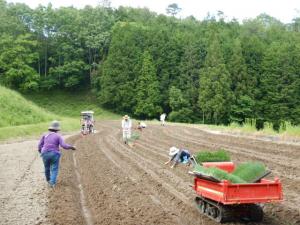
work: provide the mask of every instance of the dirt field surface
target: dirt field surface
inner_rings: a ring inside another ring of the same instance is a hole
[[[300,225],[300,145],[278,143],[250,138],[211,133],[190,127],[152,125],[142,131],[134,146],[130,147],[122,142],[120,126],[120,122],[108,121],[97,124],[96,128],[98,133],[83,137],[79,135],[71,137],[66,141],[77,146],[78,151],[64,151],[61,163],[61,168],[57,186],[54,190],[46,188],[40,185],[42,192],[37,194],[36,198],[47,203],[38,205],[42,216],[37,219],[33,210],[31,212],[34,216],[27,212],[30,218],[35,218],[31,224],[85,224],[89,225],[96,224],[110,225],[127,224],[137,225],[148,224],[159,224],[166,225],[181,224],[216,225],[217,223],[199,214],[194,204],[195,193],[190,186],[194,179],[187,173],[190,168],[180,165],[173,169],[163,163],[168,160],[168,150],[172,145],[188,149],[193,153],[203,149],[217,149],[222,148],[228,150],[236,163],[254,160],[264,162],[272,172],[271,180],[275,176],[280,178],[283,184],[284,194],[284,202],[264,205],[265,218],[261,224],[282,225]],[[0,170],[1,206],[0,211],[1,221],[13,221],[0,224],[22,224],[9,219],[18,217],[17,212],[8,212],[10,208],[19,204],[25,208],[36,200],[17,202],[15,196],[21,196],[18,187],[24,187],[17,182],[12,180],[15,175],[9,175],[4,172],[3,159],[7,153],[12,160],[12,153],[3,150],[0,146],[1,161]],[[37,176],[41,177],[41,162],[38,169],[33,169],[36,160],[35,156],[32,163],[24,167],[36,172]],[[33,176],[26,175],[26,169],[20,169],[25,174],[20,177],[30,183]],[[228,225],[237,224],[243,224],[240,222],[232,222]],[[47,209],[42,208],[47,204]],[[28,192],[26,198],[30,198]]]
[[[44,181],[43,172],[43,167],[42,162],[37,151],[37,141],[25,141],[23,142],[0,145],[0,224],[14,225],[49,224],[47,218],[47,201],[48,191],[47,186]]]

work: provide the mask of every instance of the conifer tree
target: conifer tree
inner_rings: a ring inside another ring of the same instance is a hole
[[[187,123],[193,122],[194,117],[193,112],[191,108],[191,106],[188,101],[184,96],[181,90],[177,88],[174,86],[172,86],[169,91],[169,103],[172,110],[172,111],[169,115],[169,117],[170,121],[183,122],[189,122]]]
[[[262,64],[263,68],[263,72],[261,80],[262,99],[260,101],[261,115],[264,119],[273,123],[276,129],[285,121],[290,121],[297,117],[299,118],[299,78],[300,72],[299,67],[300,63],[299,50],[299,44],[297,47],[293,42],[285,43],[274,42],[267,51]]]
[[[163,109],[159,105],[161,97],[159,91],[159,84],[157,79],[156,70],[154,66],[152,58],[148,51],[145,51],[142,57],[142,66],[137,80],[136,95],[136,99],[135,114],[140,117],[145,118],[153,118],[161,113]]]
[[[195,114],[199,111],[197,105],[199,94],[199,75],[200,67],[203,66],[206,52],[205,53],[205,48],[203,44],[198,42],[196,43],[188,44],[185,49],[180,65],[180,74],[178,78],[178,82],[175,85],[181,90],[184,97],[188,103],[190,107]]]
[[[245,122],[245,118],[254,117],[252,112],[254,105],[253,94],[253,82],[254,82],[251,78],[247,73],[247,68],[242,52],[241,44],[239,39],[235,39],[233,45],[233,52],[227,67],[230,74],[231,80],[231,89],[234,95],[234,100],[231,113],[231,118],[230,116],[231,121],[236,121],[240,123]]]
[[[231,85],[232,90],[234,93],[236,98],[243,95],[249,95],[250,89],[249,91],[250,81],[248,74],[247,73],[247,68],[242,52],[241,44],[239,39],[235,39],[233,45],[233,52],[227,67],[229,74],[230,72],[232,84]]]
[[[135,78],[139,71],[138,64],[139,66],[139,59],[142,51],[141,46],[143,39],[143,35],[141,31],[141,27],[135,24],[127,23],[117,23],[113,29],[113,36],[108,57],[103,68],[100,79],[100,86],[99,99],[102,104],[119,112],[132,112],[135,105]]]
[[[211,44],[208,49],[204,67],[200,72],[199,95],[199,105],[203,113],[203,120],[207,119],[211,122],[213,122],[217,124],[222,122],[224,123],[229,122],[226,119],[230,113],[233,95],[231,89],[231,84],[230,75],[226,68],[220,47],[218,39],[214,38]]]

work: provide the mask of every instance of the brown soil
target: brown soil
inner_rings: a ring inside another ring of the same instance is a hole
[[[79,150],[72,152],[64,151],[61,163],[60,173],[57,187],[47,192],[49,201],[47,214],[51,224],[105,224],[130,224],[134,225],[149,224],[187,224],[214,225],[218,224],[204,216],[200,215],[193,203],[195,194],[191,187],[193,177],[188,175],[188,167],[180,165],[173,169],[163,163],[168,160],[168,150],[172,145],[188,149],[193,153],[202,149],[214,149],[223,148],[231,152],[232,160],[237,163],[247,161],[256,160],[264,162],[273,174],[270,178],[276,176],[280,178],[283,184],[284,199],[283,203],[265,204],[264,209],[265,216],[262,225],[300,225],[300,147],[296,145],[280,144],[273,142],[222,134],[215,134],[194,128],[178,126],[165,126],[151,125],[140,133],[140,139],[131,147],[122,143],[120,125],[119,121],[108,121],[97,124],[98,133],[84,137],[74,136],[67,141],[75,144]],[[237,222],[227,224],[243,224]]]
[[[212,149],[223,148],[231,152],[232,159],[237,163],[246,161],[257,160],[264,162],[273,173],[273,176],[279,177],[283,184],[285,200],[281,203],[268,204],[264,206],[265,217],[261,224],[284,225],[291,224],[300,224],[300,171],[300,147],[296,145],[282,144],[250,138],[215,134],[193,128],[178,126],[169,126],[163,127],[155,125],[148,127],[141,134],[140,139],[136,141],[134,146],[130,147],[122,143],[119,122],[104,122],[97,125],[98,133],[90,136],[73,138],[73,143],[77,144],[76,159],[76,169],[80,175],[80,182],[85,198],[84,211],[90,211],[88,215],[82,212],[82,204],[80,205],[79,189],[74,170],[74,155],[66,154],[62,161],[60,180],[63,185],[55,190],[56,196],[51,197],[56,200],[51,203],[50,213],[58,224],[85,224],[87,219],[89,224],[218,224],[204,216],[200,215],[193,204],[195,194],[191,187],[193,178],[187,174],[189,168],[182,166],[171,169],[163,164],[168,158],[168,148],[173,145],[186,148],[193,152],[203,149]],[[228,224],[241,224],[240,221]],[[73,208],[67,212],[63,209],[69,208]]]
[[[0,145],[0,225],[15,225],[50,224],[47,218],[47,209],[48,199],[47,201],[48,189],[44,178],[42,161],[37,151],[37,140],[33,141],[26,141],[17,143],[5,144]]]

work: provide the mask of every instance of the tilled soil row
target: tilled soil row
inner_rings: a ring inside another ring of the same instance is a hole
[[[284,189],[285,197],[286,201],[282,204],[266,205],[266,212],[274,216],[271,218],[280,218],[278,219],[280,222],[281,218],[286,218],[286,215],[288,215],[292,218],[290,223],[293,224],[299,223],[299,192],[298,177],[299,171],[293,167],[291,171],[286,171],[286,167],[289,168],[292,166],[288,163],[292,160],[285,161],[279,166],[286,165],[282,169],[284,170],[279,173],[278,165],[272,160],[264,160],[265,155],[261,156],[259,153],[255,154],[255,146],[251,146],[250,151],[247,150],[250,147],[248,145],[246,149],[241,147],[243,146],[240,142],[239,147],[239,151],[234,151],[231,149],[235,149],[235,145],[228,149],[233,152],[233,156],[234,161],[243,162],[243,161],[256,160],[263,161],[268,165],[275,166],[275,175],[280,177],[284,184]],[[164,128],[163,130],[158,127],[153,128],[149,135],[147,133],[147,140],[143,139],[143,145],[147,144],[150,143],[155,143],[155,146],[160,145],[162,150],[164,149],[165,153],[170,145],[166,145],[168,141],[166,140],[177,138],[176,142],[183,147],[186,145],[194,149],[200,149],[204,147],[210,149],[225,147],[219,143],[217,138],[214,138],[211,143],[205,141],[209,138],[203,137],[199,143],[193,139],[191,139],[191,135],[188,136],[178,137],[176,133],[180,133],[184,131],[181,126],[176,128],[172,127]],[[272,143],[259,141],[266,149],[270,148],[269,143],[273,148],[274,144]],[[286,148],[283,148],[281,143],[281,149],[288,149],[292,145],[286,145]],[[142,146],[141,144],[137,144],[137,147]],[[299,149],[295,148],[294,151],[299,151]],[[270,159],[272,159],[272,154],[269,155]],[[244,156],[245,151],[249,153]],[[294,171],[296,175],[291,175],[290,173],[294,174]],[[203,139],[205,144],[203,147],[203,142]],[[296,180],[291,178],[295,177]],[[191,145],[192,142],[195,145]],[[272,224],[276,224],[273,221]],[[173,140],[172,144],[175,142]],[[256,144],[258,142],[253,142]],[[293,156],[290,158],[293,159]],[[248,142],[246,142],[247,146]],[[282,223],[285,224],[286,222]]]
[[[276,176],[280,177],[284,181],[286,189],[291,186],[294,188],[296,193],[300,192],[299,176],[299,172],[297,167],[292,167],[286,162],[290,162],[289,160],[283,161],[283,165],[279,165],[272,160],[273,155],[277,155],[275,153],[267,156],[263,154],[259,153],[253,153],[246,149],[240,147],[237,150],[235,146],[231,147],[227,145],[225,146],[217,142],[217,137],[210,142],[205,138],[194,140],[190,136],[186,137],[187,136],[176,135],[176,131],[177,130],[173,131],[173,136],[169,135],[167,131],[162,132],[160,129],[155,132],[157,137],[148,136],[147,140],[143,140],[144,144],[154,143],[156,144],[155,148],[159,145],[166,149],[170,146],[165,139],[172,138],[172,144],[189,149],[194,153],[198,150],[203,149],[217,149],[222,148],[227,150],[231,152],[232,159],[236,162],[243,162],[251,160],[253,161],[256,160],[264,162],[272,172]],[[164,141],[161,140],[164,139]]]
[[[298,159],[294,159],[294,157],[287,154],[288,159],[284,160],[278,166],[276,155],[281,154],[279,149],[274,148],[274,150],[273,154],[266,155],[255,150],[257,142],[249,148],[249,142],[245,141],[245,138],[241,138],[246,142],[246,147],[243,147],[243,142],[229,146],[230,139],[234,139],[232,143],[236,143],[238,138],[229,136],[225,146],[224,144],[224,140],[219,141],[219,135],[216,135],[204,132],[200,130],[194,129],[195,134],[184,135],[184,130],[189,128],[177,127],[171,126],[166,129],[157,129],[154,133],[158,136],[152,141],[156,142],[158,137],[161,139],[175,139],[180,142],[184,143],[188,142],[190,148],[200,150],[201,148],[212,149],[224,148],[231,152],[232,157],[235,162],[241,162],[255,160],[261,161],[265,163],[275,176],[278,176],[282,181],[284,190],[285,200],[282,204],[270,205],[266,205],[267,212],[279,218],[286,218],[287,214],[291,219],[291,224],[300,224],[300,217],[299,206],[300,198],[299,194],[300,190],[299,173],[299,164],[291,165],[291,162]],[[266,141],[259,141],[265,148],[270,150],[270,146],[274,147],[274,143],[270,143]],[[300,150],[293,145],[294,151],[299,152]],[[292,145],[286,145],[286,148],[283,148],[281,143],[281,148],[288,149]],[[197,138],[194,137],[196,133]],[[199,132],[202,136],[200,137]],[[193,143],[193,145],[189,144]]]
[[[286,222],[280,222],[286,215],[290,215],[291,220],[291,224],[296,224],[299,219],[299,212],[297,204],[298,204],[297,198],[299,198],[299,194],[292,190],[289,192],[289,196],[291,200],[294,200],[293,203],[285,203],[285,205],[279,204],[271,205],[267,205],[265,208],[266,213],[265,224],[286,224]],[[160,144],[158,139],[166,139],[166,137],[158,131],[154,131],[156,132],[151,132],[156,134],[159,138],[155,138],[147,136],[147,141],[143,141],[143,143],[147,142],[145,143],[151,142],[156,144],[156,146],[159,142],[160,145],[162,150],[163,148],[166,153],[168,147],[171,145],[165,146],[161,144],[161,141]],[[200,149],[198,144],[193,146],[189,146],[193,149]],[[186,138],[182,138],[182,142],[186,141]],[[205,146],[206,148],[211,149],[211,146]],[[292,206],[290,207],[286,207],[287,205]],[[139,147],[140,145],[141,144],[136,145]],[[245,160],[241,160],[243,161],[247,160],[247,157]],[[179,170],[177,170],[173,172],[177,172]],[[286,188],[286,189],[288,193],[288,188]],[[297,194],[294,197],[293,194]],[[166,133],[170,134],[169,132]],[[268,215],[273,215],[271,216]]]
[[[170,211],[169,207],[165,207],[160,200],[159,196],[152,190],[159,189],[161,185],[157,184],[149,184],[147,180],[149,176],[146,171],[139,168],[135,165],[131,166],[128,160],[131,160],[125,155],[120,153],[114,145],[115,140],[101,132],[96,136],[101,136],[89,141],[97,148],[89,149],[81,148],[81,160],[78,160],[78,164],[81,169],[84,190],[87,194],[88,204],[92,212],[94,224],[182,224],[177,216]]]
[[[215,138],[216,136],[218,139],[218,143],[226,143],[232,145],[241,145],[246,148],[251,148],[255,145],[255,151],[262,152],[275,153],[273,152],[280,153],[289,153],[290,158],[291,157],[300,156],[299,148],[299,144],[293,143],[287,144],[289,143],[278,143],[269,141],[261,140],[249,137],[249,138],[244,137],[240,136],[235,136],[223,134],[217,134],[209,133],[206,131],[194,128],[181,127],[180,131],[181,131],[185,134],[191,137],[197,138],[201,138],[205,137],[210,140]]]
[[[184,190],[190,190],[185,187],[189,184],[184,183],[183,180],[178,177],[172,177],[172,173],[164,173],[163,169],[153,160],[149,160],[137,154],[137,149],[130,149],[114,137],[110,136],[103,141],[109,146],[111,151],[106,153],[115,159],[128,173],[133,179],[138,181],[138,183],[143,184],[144,189],[148,191],[162,206],[164,209],[168,209],[169,213],[177,218],[173,224],[194,224],[194,221],[203,222],[198,216],[191,202],[183,193]]]
[[[278,166],[277,159],[272,160],[272,154],[289,156],[289,146],[281,146],[276,149],[273,144],[253,141],[249,142],[232,137],[222,137],[219,143],[218,136],[204,132],[198,129],[173,126],[171,127],[151,126],[140,133],[140,137],[132,148],[122,142],[119,122],[105,122],[96,126],[99,133],[82,138],[73,137],[71,141],[77,145],[76,158],[77,169],[75,169],[73,154],[63,154],[60,181],[55,190],[50,196],[50,212],[51,220],[57,224],[86,224],[86,215],[84,211],[88,209],[90,213],[90,223],[95,224],[202,224],[213,225],[218,224],[199,214],[193,203],[195,194],[190,186],[194,178],[188,175],[189,168],[180,165],[172,170],[163,164],[168,158],[168,148],[173,145],[189,149],[193,152],[202,148],[215,149],[225,145],[233,154],[233,160],[239,162],[253,160],[264,161],[268,166],[277,169],[276,175],[280,174],[280,169],[286,169],[287,176],[281,177],[289,188],[284,189],[289,202],[281,204],[269,204],[264,208],[265,216],[263,224],[285,225],[300,224],[299,210],[295,210],[299,205],[299,193],[296,185],[299,181],[293,181],[292,176],[299,178],[298,168],[283,163]],[[262,143],[264,147],[260,147],[259,152],[266,148],[262,157],[255,147],[256,143]],[[79,185],[81,186],[85,197],[85,205],[82,204]],[[80,174],[80,182],[76,177],[75,170]],[[230,138],[234,144],[230,147]],[[290,157],[292,161],[296,153]],[[233,224],[241,224],[237,222]]]
[[[74,152],[68,151],[63,151],[60,164],[60,172],[57,185],[54,189],[49,189],[48,194],[49,204],[48,209],[48,213],[50,224],[58,225],[69,224],[74,224],[81,225],[85,224],[85,220],[83,215],[81,206],[80,201],[80,193],[79,191],[75,173],[73,156]],[[68,142],[74,144],[79,138],[79,136],[76,136],[69,138]]]

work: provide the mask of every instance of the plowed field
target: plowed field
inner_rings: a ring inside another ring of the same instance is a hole
[[[124,144],[121,137],[120,122],[109,121],[96,124],[96,134],[83,137],[79,135],[69,138],[68,142],[76,145],[78,150],[74,152],[64,152],[61,162],[61,170],[56,188],[47,192],[48,198],[48,219],[51,224],[96,224],[107,225],[130,224],[134,225],[153,224],[161,224],[165,225],[184,224],[215,225],[215,222],[199,214],[194,205],[195,194],[190,186],[194,178],[187,174],[189,168],[181,164],[173,169],[163,163],[168,160],[168,150],[172,145],[188,149],[193,153],[202,149],[217,149],[222,148],[230,151],[233,162],[256,161],[262,161],[272,172],[271,179],[275,176],[280,178],[283,184],[284,192],[284,199],[282,203],[267,204],[263,207],[265,214],[262,224],[283,225],[291,225],[300,224],[300,146],[295,144],[286,144],[243,137],[239,137],[209,133],[199,129],[180,126],[166,126],[152,125],[140,132],[140,137],[133,147]],[[233,222],[227,224],[243,224],[240,222]]]
[[[55,190],[56,201],[53,201],[50,208],[53,221],[60,224],[158,224],[216,224],[215,222],[199,214],[193,203],[195,195],[191,187],[192,177],[187,174],[189,168],[182,166],[171,169],[163,164],[168,158],[168,148],[173,145],[186,148],[193,152],[203,149],[212,149],[223,148],[231,152],[232,159],[236,162],[256,160],[264,162],[274,175],[282,179],[284,190],[284,203],[264,205],[265,218],[262,224],[284,225],[291,224],[300,224],[300,215],[299,211],[300,203],[300,148],[296,145],[281,144],[249,138],[213,134],[198,129],[179,126],[151,126],[143,130],[139,139],[132,148],[122,143],[120,126],[119,122],[106,122],[97,125],[98,134],[83,137],[73,137],[71,141],[77,145],[78,149],[75,154],[65,154],[62,163],[62,172],[60,176],[61,183]],[[80,195],[79,181],[82,188]],[[76,169],[74,169],[74,160],[75,159]],[[80,205],[80,198],[84,200]],[[68,208],[68,213],[63,209]]]

